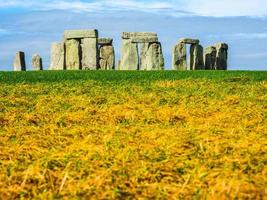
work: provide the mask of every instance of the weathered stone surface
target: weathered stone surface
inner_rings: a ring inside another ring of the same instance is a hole
[[[159,42],[157,43],[143,43],[141,49],[140,70],[163,70],[164,68],[164,61],[161,44]]]
[[[138,51],[138,47],[136,43],[132,43],[130,39],[123,39],[122,41],[121,56],[121,60],[120,58],[118,69],[121,70],[138,70],[139,68],[139,60]]]
[[[227,66],[228,52],[228,45],[224,43],[219,43],[215,45],[216,47],[216,51],[217,51],[216,55],[215,68],[217,70],[227,70]]]
[[[65,42],[66,54],[66,69],[69,70],[79,70],[81,67],[80,59],[81,57],[81,50],[80,45],[78,40],[72,39],[73,40],[68,40]]]
[[[208,70],[213,70],[215,69],[216,53],[216,48],[212,46],[205,48],[204,55],[205,65],[205,69]]]
[[[33,70],[43,70],[42,59],[38,54],[34,54],[32,57],[32,64]]]
[[[113,41],[113,39],[111,38],[98,38],[98,45],[112,45]]]
[[[131,42],[136,43],[153,43],[158,42],[158,37],[145,37],[137,36],[139,37],[135,37],[131,38]]]
[[[140,60],[140,65],[139,70],[147,70],[151,58],[147,58],[149,57],[148,53],[149,55],[149,48],[150,44],[148,43],[144,43],[141,45]]]
[[[67,30],[65,31],[64,32],[64,39],[66,40],[71,39],[75,39],[92,38],[97,38],[98,36],[98,31],[96,30]]]
[[[25,53],[24,52],[20,52],[20,51],[16,53],[15,58],[13,63],[14,71],[26,71],[25,57]]]
[[[191,45],[190,50],[190,70],[204,70],[205,66],[204,68],[203,52],[203,47],[201,45],[195,44],[197,45]]]
[[[115,68],[115,56],[114,47],[111,45],[104,45],[102,46],[101,46],[99,50],[100,52],[100,59],[99,64],[100,69],[105,70],[111,70]]]
[[[149,32],[123,32],[122,34],[122,38],[125,39],[130,39],[136,37],[157,37],[157,33]]]
[[[49,70],[64,70],[65,68],[65,50],[64,43],[52,43],[51,49],[50,62]]]
[[[198,44],[199,44],[200,41],[197,39],[183,38],[181,38],[178,43],[193,44],[193,45]]]
[[[186,59],[187,59],[186,52],[186,47],[185,43],[178,43],[178,44],[174,46],[172,54],[172,69],[175,70],[187,70],[187,66]]]
[[[220,48],[228,50],[229,46],[228,48],[228,44],[224,43],[218,43],[214,45],[216,48]]]
[[[97,42],[97,38],[84,38],[86,39],[82,39],[81,42],[82,56],[81,65],[82,69],[92,70],[96,70],[98,67],[98,61],[99,59]]]

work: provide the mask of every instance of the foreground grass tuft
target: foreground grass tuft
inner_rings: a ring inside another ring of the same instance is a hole
[[[18,198],[35,199],[82,199],[86,198],[107,199],[193,199],[264,199],[267,194],[267,154],[267,77],[265,72],[140,72],[46,72],[8,73],[0,72],[0,199],[14,199]]]

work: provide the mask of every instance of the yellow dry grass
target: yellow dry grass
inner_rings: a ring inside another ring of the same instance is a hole
[[[0,199],[147,199],[266,199],[267,193],[267,111],[267,85],[265,81],[241,83],[205,80],[185,80],[169,81],[160,80],[150,82],[146,85],[124,81],[120,83],[93,81],[25,84],[0,84]]]

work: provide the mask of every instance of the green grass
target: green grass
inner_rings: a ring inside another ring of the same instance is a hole
[[[30,83],[49,82],[72,81],[83,81],[87,80],[104,81],[113,81],[117,82],[124,81],[143,82],[161,80],[169,80],[192,79],[205,79],[235,82],[242,81],[240,82],[249,81],[260,81],[267,80],[267,71],[181,71],[183,72],[175,71],[155,71],[151,72],[143,71],[43,71],[35,72],[29,71],[31,72],[0,72],[0,82],[5,83]]]
[[[267,195],[267,89],[267,72],[245,71],[192,71],[188,72],[158,71],[154,72],[132,71],[45,71],[41,72],[0,72],[0,199],[213,199],[265,199]]]

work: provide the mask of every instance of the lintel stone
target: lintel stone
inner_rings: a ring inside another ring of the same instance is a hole
[[[194,45],[199,44],[200,41],[197,39],[183,38],[179,40],[179,43],[192,44]]]
[[[136,36],[138,37],[133,37],[131,40],[132,43],[157,43],[158,41],[158,37],[146,37]]]
[[[94,30],[68,30],[64,31],[64,39],[66,40],[71,39],[75,39],[92,38],[97,38],[98,36],[98,32],[95,28]]]
[[[98,38],[98,44],[101,45],[112,45],[113,41],[113,39],[111,38]]]
[[[157,33],[149,32],[123,32],[122,34],[122,38],[125,39],[130,39],[136,37],[157,37]]]

